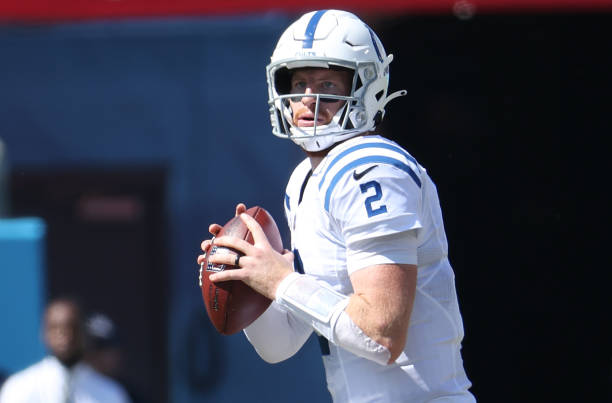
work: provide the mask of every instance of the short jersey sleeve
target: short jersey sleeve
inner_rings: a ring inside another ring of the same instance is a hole
[[[323,208],[340,229],[345,243],[349,248],[352,244],[368,239],[420,228],[422,224],[420,220],[422,197],[421,187],[422,171],[417,162],[404,150],[396,144],[377,136],[375,137],[364,137],[346,145],[332,156],[320,180],[319,187]]]
[[[341,229],[343,237],[348,247],[355,243],[366,239],[384,236],[421,227],[419,218],[421,206],[421,196],[419,188],[410,175],[399,168],[392,165],[380,163],[363,165],[345,174],[343,178],[338,181],[328,204],[328,212]],[[362,173],[366,174],[360,177]]]

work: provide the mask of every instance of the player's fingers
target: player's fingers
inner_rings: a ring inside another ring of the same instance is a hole
[[[206,259],[206,255],[204,253],[203,255],[199,255],[197,259],[197,263],[200,264]]]
[[[213,241],[212,239],[209,239],[202,241],[201,246],[202,251],[207,252],[211,245]]]
[[[238,203],[235,210],[235,216],[238,216],[243,213],[246,212],[247,209],[245,204],[243,203]]]
[[[215,246],[221,246],[234,249],[238,251],[243,254],[248,254],[249,250],[254,246],[245,240],[232,236],[223,236],[215,238],[214,243]]]
[[[294,253],[286,249],[284,249],[282,255],[285,260],[291,263],[294,261]]]
[[[234,266],[237,260],[237,256],[240,256],[240,260],[239,262],[241,266],[243,262],[247,258],[241,254],[231,253],[217,253],[210,256],[208,262],[213,263],[211,264],[221,265]]]
[[[242,280],[244,276],[243,275],[243,270],[239,269],[232,270],[226,270],[219,272],[214,273],[209,276],[209,280],[213,282],[218,282],[234,280]]]
[[[240,217],[252,234],[253,236],[254,244],[270,245],[264,231],[258,222],[254,218],[247,214],[241,214]]]
[[[211,224],[209,227],[209,233],[213,234],[211,235],[216,235],[222,228],[222,226],[218,224]]]

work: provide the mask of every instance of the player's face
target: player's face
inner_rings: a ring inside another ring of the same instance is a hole
[[[80,313],[77,307],[69,303],[61,302],[56,302],[47,309],[44,320],[44,325],[45,339],[47,346],[53,355],[63,362],[67,362],[72,360],[76,357],[81,354],[83,347],[83,335],[80,320]]]
[[[340,95],[344,96],[349,95],[352,83],[352,78],[353,74],[349,71],[332,70],[323,68],[303,68],[294,72],[291,79],[291,94],[321,94]],[[314,123],[316,104],[316,98],[305,96],[298,99],[294,99],[289,102],[293,113],[293,124],[299,127],[313,127]],[[322,97],[319,106],[317,121],[317,125],[325,125],[331,122],[332,118],[340,108],[344,105],[345,101],[339,100],[328,99]]]

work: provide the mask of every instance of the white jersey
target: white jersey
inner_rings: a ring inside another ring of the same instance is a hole
[[[86,363],[78,363],[70,370],[63,366],[55,357],[49,356],[37,363],[7,378],[0,392],[0,403],[63,403],[67,402],[82,403],[129,403],[130,399],[124,390],[117,382],[97,372]]]
[[[296,255],[296,268],[329,284],[338,292],[348,295],[353,292],[350,276],[353,272],[375,264],[396,263],[416,264],[418,268],[417,289],[405,349],[395,364],[384,366],[360,357],[329,343],[329,353],[325,352],[323,357],[328,386],[335,402],[475,402],[468,389],[471,385],[464,371],[460,352],[463,330],[455,289],[454,274],[447,258],[447,243],[436,188],[423,167],[396,143],[379,136],[359,136],[334,147],[312,173],[309,159],[304,160],[294,171],[288,184],[285,199],[285,209],[291,232],[292,247]],[[368,242],[405,231],[414,231],[418,246],[415,250],[392,250],[382,254],[366,252]]]

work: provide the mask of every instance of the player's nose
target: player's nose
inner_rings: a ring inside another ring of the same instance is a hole
[[[301,100],[302,103],[307,106],[312,105],[314,105],[316,102],[316,97],[310,96],[303,96]],[[309,87],[305,89],[305,94],[312,94],[313,92],[311,88]]]

